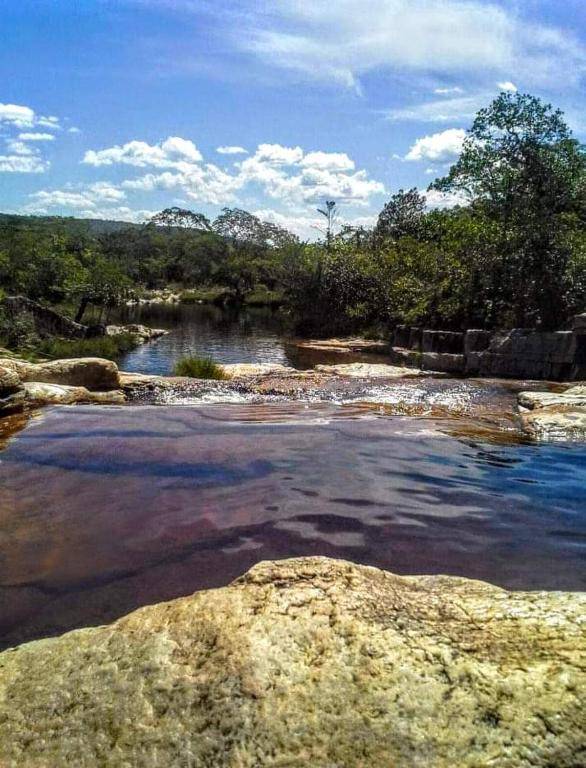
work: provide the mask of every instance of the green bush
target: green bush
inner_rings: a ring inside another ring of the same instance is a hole
[[[209,358],[186,357],[179,360],[175,366],[174,371],[177,376],[205,379],[223,380],[228,378],[221,366]]]
[[[44,340],[36,349],[39,355],[55,359],[85,357],[99,357],[109,359],[114,359],[137,346],[137,338],[132,334],[122,334],[115,336],[109,336],[75,340],[57,339]]]

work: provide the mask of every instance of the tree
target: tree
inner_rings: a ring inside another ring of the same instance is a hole
[[[318,208],[317,212],[321,214],[326,220],[325,237],[326,235],[326,244],[328,249],[330,248],[334,234],[334,229],[339,216],[339,213],[336,202],[331,200],[326,200],[325,205],[323,209]]]
[[[210,221],[204,214],[193,212],[187,209],[182,209],[178,207],[171,207],[160,212],[151,217],[150,222],[157,226],[176,227],[195,230],[207,231],[211,231]]]
[[[434,182],[432,188],[445,192],[456,192],[466,197],[474,209],[481,210],[492,220],[498,223],[500,261],[494,265],[492,274],[494,295],[492,323],[507,322],[551,328],[559,327],[567,313],[569,290],[567,279],[570,250],[567,246],[567,228],[576,217],[583,216],[586,173],[586,157],[583,147],[572,137],[560,111],[530,95],[502,93],[490,106],[480,111],[465,139],[461,157],[445,177]]]
[[[406,192],[402,189],[390,198],[379,215],[375,229],[375,237],[378,241],[387,240],[396,241],[405,236],[416,237],[420,236],[425,219],[426,203],[426,198],[420,194],[417,188],[412,188]]]

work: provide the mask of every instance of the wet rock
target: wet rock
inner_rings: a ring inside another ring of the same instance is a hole
[[[546,408],[556,406],[582,407],[586,408],[586,387],[576,387],[573,394],[570,389],[561,393],[533,391],[523,392],[519,393],[518,398],[519,405],[530,410]]]
[[[252,364],[244,363],[230,364],[222,365],[221,367],[225,374],[232,378],[251,377],[278,374],[296,374],[296,369],[281,364],[273,363]]]
[[[115,336],[123,334],[129,334],[135,337],[138,343],[145,343],[153,340],[168,334],[168,330],[150,328],[150,327],[140,324],[132,324],[123,326],[113,325],[108,325],[106,328],[106,336]]]
[[[9,393],[19,388],[21,382],[18,373],[12,368],[0,365],[0,394]]]
[[[27,405],[35,406],[82,403],[109,404],[119,405],[127,402],[122,390],[116,390],[101,392],[91,391],[84,387],[79,387],[37,382],[28,382],[24,384],[25,400]]]
[[[290,344],[301,350],[307,350],[323,352],[333,352],[342,354],[363,353],[374,353],[381,354],[388,353],[389,349],[389,341],[371,340],[360,338],[340,339],[335,338],[324,340],[312,340],[294,341]]]
[[[574,593],[510,593],[483,583],[450,577],[400,577],[374,569],[321,557],[261,563],[230,586],[143,608],[109,626],[74,631],[59,638],[31,643],[0,654],[0,763],[17,768],[35,766],[153,765],[252,768],[263,766],[339,766],[360,768],[470,768],[493,765],[503,768],[575,768],[586,763],[584,692],[585,595]]]
[[[558,407],[552,406],[538,409],[529,412],[521,413],[521,420],[526,431],[534,438],[543,441],[586,441],[586,408]]]
[[[7,368],[17,373],[23,382],[36,382],[60,384],[68,386],[81,386],[93,390],[119,389],[118,367],[111,361],[99,358],[78,358],[58,360],[36,364],[16,359],[0,359],[0,366]]]
[[[321,373],[340,376],[348,376],[368,379],[377,378],[386,378],[391,379],[425,375],[429,375],[421,370],[383,364],[355,363],[349,364],[327,365],[317,365],[315,370]]]

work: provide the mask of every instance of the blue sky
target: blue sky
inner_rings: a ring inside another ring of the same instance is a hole
[[[123,219],[139,221],[165,206],[180,205],[214,216],[225,205],[243,207],[311,237],[316,205],[326,197],[338,200],[344,220],[369,223],[395,190],[413,185],[423,189],[457,157],[463,134],[476,111],[504,89],[531,92],[563,108],[578,138],[586,138],[586,2],[582,0],[523,0],[505,2],[473,0],[278,0],[0,0],[0,210]],[[431,197],[430,204],[449,204]]]

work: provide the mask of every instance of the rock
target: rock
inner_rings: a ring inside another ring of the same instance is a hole
[[[521,414],[522,423],[527,432],[534,438],[543,441],[586,441],[586,408],[558,407],[551,406],[530,411]]]
[[[586,763],[584,692],[585,595],[577,593],[510,593],[480,582],[451,577],[404,577],[324,557],[261,563],[230,586],[138,610],[109,626],[77,630],[56,639],[36,641],[0,654],[0,764],[16,768],[82,766],[203,766],[229,768],[316,766],[322,768],[481,768],[576,768]]]
[[[24,386],[26,404],[33,406],[82,403],[111,404],[118,405],[126,403],[126,399],[122,391],[116,390],[101,392],[91,392],[87,388],[37,382],[26,382]]]
[[[465,367],[465,358],[463,354],[456,354],[436,352],[423,352],[421,355],[421,368],[428,370],[449,373],[463,374]]]
[[[167,330],[150,328],[150,327],[140,324],[132,324],[123,326],[111,325],[106,327],[106,336],[115,336],[123,334],[129,334],[135,336],[138,342],[143,343],[153,340],[169,333]]]
[[[586,388],[582,387],[583,393],[572,394],[569,390],[561,393],[528,391],[519,393],[518,400],[520,406],[531,410],[556,406],[586,407]],[[577,390],[581,388],[574,388]]]
[[[296,373],[296,369],[281,364],[271,363],[253,364],[243,363],[233,364],[221,365],[222,370],[231,378],[251,377],[258,376],[278,374],[292,374]]]
[[[461,355],[464,351],[464,334],[460,332],[438,331],[424,330],[422,336],[422,351],[425,353],[447,353],[453,355]]]
[[[340,339],[334,338],[325,340],[313,340],[291,341],[291,345],[301,350],[307,350],[325,352],[333,352],[342,354],[363,353],[371,353],[386,354],[389,350],[389,341],[371,340],[360,338]]]
[[[568,396],[575,396],[586,397],[586,384],[579,384],[573,386],[566,390],[565,390],[564,394]]]
[[[354,363],[349,364],[327,365],[316,365],[315,370],[321,373],[326,373],[331,375],[357,377],[364,378],[399,378],[426,375],[426,373],[420,370],[384,364]]]
[[[23,382],[36,382],[60,384],[68,386],[81,386],[93,390],[119,389],[118,367],[111,361],[99,358],[83,358],[58,360],[36,364],[20,360],[4,358],[0,360],[0,365],[16,372]]]
[[[0,365],[0,393],[7,393],[16,390],[20,385],[20,378],[17,372],[13,368]]]

